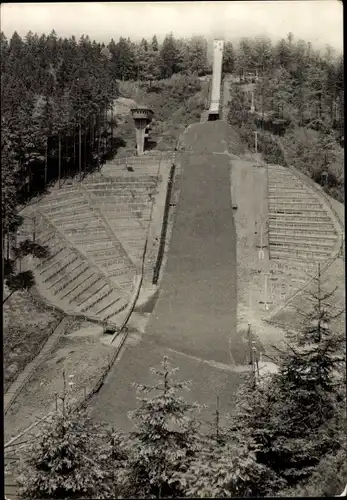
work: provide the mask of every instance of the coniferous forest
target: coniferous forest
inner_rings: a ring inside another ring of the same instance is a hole
[[[117,43],[112,39],[107,45],[90,40],[88,36],[65,38],[59,37],[54,31],[47,36],[29,32],[23,39],[15,32],[9,40],[1,33],[2,164],[3,174],[3,229],[6,231],[16,203],[24,203],[29,197],[52,181],[65,176],[82,175],[93,166],[98,165],[106,153],[113,149],[111,129],[117,125],[111,112],[113,100],[119,95],[117,81],[135,80],[146,83],[170,78],[173,74],[202,76],[211,72],[211,59],[208,55],[208,41],[203,37],[196,36],[189,39],[178,39],[169,33],[160,44],[156,37],[136,43],[121,36]],[[330,47],[322,51],[315,50],[309,42],[296,39],[290,34],[275,44],[265,37],[244,38],[234,47],[229,41],[225,43],[223,71],[237,75],[256,70],[261,77],[255,93],[256,109],[261,113],[283,121],[287,132],[281,140],[287,153],[287,160],[319,181],[322,170],[329,170],[328,185],[332,196],[343,202],[344,190],[342,149],[344,137],[344,73],[343,58]],[[241,126],[246,124],[244,109],[249,103],[245,94],[235,91],[230,116],[230,123]],[[260,138],[260,147],[268,156],[281,155],[265,136]],[[241,130],[243,140],[250,135]]]
[[[295,335],[288,334],[288,352],[278,355],[279,372],[260,383],[252,373],[237,396],[232,415],[221,425],[218,410],[209,434],[199,432],[199,418],[192,416],[199,406],[186,402],[179,393],[186,383],[176,381],[166,358],[154,374],[160,379],[150,387],[139,386],[140,407],[131,415],[136,425],[130,436],[92,424],[84,414],[71,414],[67,409],[50,423],[29,451],[21,476],[23,498],[108,498],[221,497],[288,495],[292,496],[339,495],[347,481],[344,356],[343,337],[332,329],[333,293],[322,291],[318,282],[318,293],[311,297],[313,306],[303,320],[302,330]],[[116,151],[113,129],[118,127],[112,106],[124,81],[136,81],[149,93],[161,92],[165,81],[177,78],[176,96],[184,98],[200,87],[188,88],[189,79],[211,74],[213,64],[207,47],[212,44],[201,35],[182,40],[169,33],[161,42],[155,37],[137,42],[121,37],[106,44],[92,41],[88,36],[61,38],[53,30],[49,35],[29,33],[23,38],[15,32],[9,39],[1,32],[1,101],[2,237],[16,230],[18,210],[34,196],[58,180],[76,176],[81,179]],[[267,162],[293,165],[322,185],[329,195],[344,203],[343,149],[344,145],[344,58],[331,48],[317,50],[308,42],[296,39],[290,34],[276,43],[265,37],[243,38],[237,43],[225,42],[223,73],[235,75],[240,80],[233,85],[228,121],[237,132],[243,147],[253,151],[254,131],[259,129],[259,149]],[[259,75],[254,92],[256,115],[249,114],[251,96],[238,88],[248,71]]]
[[[179,41],[169,34],[160,45],[154,35],[151,41],[144,40],[136,44],[127,39],[121,37],[117,43],[112,39],[107,46],[90,40],[88,36],[82,36],[79,41],[74,38],[59,38],[54,31],[47,36],[29,32],[23,39],[15,32],[9,40],[1,32],[1,50],[2,148],[3,190],[2,206],[3,214],[3,231],[7,230],[15,212],[16,204],[25,202],[33,194],[51,182],[65,176],[77,175],[81,177],[88,169],[98,164],[113,147],[111,138],[115,121],[112,115],[113,101],[119,94],[116,80],[144,80],[149,81],[169,78],[177,72],[205,74],[208,69],[206,53],[206,41],[198,36],[189,41]]]

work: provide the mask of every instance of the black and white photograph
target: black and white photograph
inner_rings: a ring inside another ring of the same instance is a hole
[[[336,0],[236,1],[76,2],[1,3],[1,157],[3,413],[4,500],[314,497],[347,496],[347,455],[345,245],[343,3]]]

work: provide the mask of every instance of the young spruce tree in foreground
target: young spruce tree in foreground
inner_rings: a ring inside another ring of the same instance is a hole
[[[180,496],[185,496],[178,480],[174,477],[174,473],[183,470],[189,461],[199,449],[197,432],[198,428],[197,422],[192,415],[193,411],[201,408],[197,403],[190,404],[176,394],[179,390],[188,389],[188,382],[179,382],[174,380],[172,376],[179,368],[171,368],[167,357],[165,356],[161,364],[161,369],[150,369],[159,379],[155,385],[151,386],[136,384],[139,395],[156,392],[151,398],[139,396],[140,406],[128,415],[134,420],[136,430],[130,434],[126,475],[127,490],[124,495],[128,497],[156,498]]]
[[[340,313],[334,314],[332,302],[335,290],[326,294],[322,289],[320,271],[316,279],[317,290],[307,295],[313,307],[304,316],[302,330],[297,334],[288,334],[288,350],[280,356],[278,373],[272,376],[267,384],[263,383],[247,393],[243,390],[238,402],[238,415],[233,421],[232,431],[243,430],[245,438],[255,442],[259,448],[256,452],[257,462],[271,468],[279,479],[277,486],[273,484],[274,492],[284,486],[293,487],[309,478],[323,457],[337,452],[343,445],[346,420],[345,416],[344,383],[340,374],[342,364],[344,360],[343,336],[333,330],[332,322]]]
[[[110,487],[110,476],[109,471],[105,469],[100,451],[100,427],[93,424],[85,412],[72,412],[65,402],[66,396],[64,388],[63,403],[63,408],[53,417],[52,421],[43,423],[40,434],[35,441],[28,446],[26,456],[21,468],[21,473],[18,479],[20,486],[20,497],[26,499],[39,499],[108,498],[112,497],[112,491]]]

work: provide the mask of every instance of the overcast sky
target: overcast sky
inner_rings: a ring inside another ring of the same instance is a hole
[[[1,29],[9,37],[16,30],[20,35],[24,35],[30,30],[34,32],[48,34],[53,28],[59,35],[66,36],[88,34],[92,39],[108,42],[112,36],[116,40],[121,36],[128,36],[133,39],[151,37],[155,32],[159,38],[172,31],[175,36],[190,36],[196,34],[203,34],[207,36],[224,36],[228,39],[264,34],[276,39],[283,37],[290,31],[298,38],[302,38],[318,46],[329,44],[339,51],[343,49],[343,5],[338,0],[274,1],[233,1],[225,2],[206,2],[202,1],[188,2],[88,2],[76,3],[72,2],[46,3],[1,3]]]

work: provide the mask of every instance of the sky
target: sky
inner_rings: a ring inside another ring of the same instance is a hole
[[[30,30],[39,34],[48,33],[53,29],[61,36],[66,36],[88,34],[90,38],[100,41],[108,42],[112,37],[117,41],[120,36],[129,37],[134,40],[141,38],[151,38],[154,32],[160,39],[171,30],[176,37],[202,34],[208,38],[223,37],[233,41],[244,36],[266,35],[275,40],[284,37],[291,31],[295,37],[309,41],[318,48],[328,44],[340,52],[343,48],[343,3],[337,0],[241,1],[234,1],[220,2],[216,1],[174,2],[94,2],[20,3],[1,3],[1,30],[9,37],[15,30],[23,36]]]

